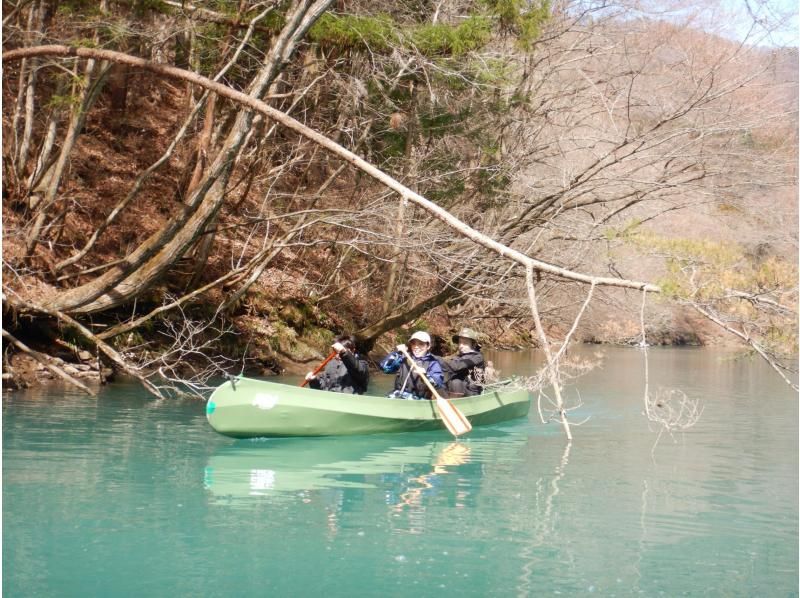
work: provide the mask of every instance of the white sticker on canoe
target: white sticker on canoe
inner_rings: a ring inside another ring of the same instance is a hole
[[[278,398],[272,395],[264,393],[257,393],[253,401],[252,400],[252,405],[257,407],[260,409],[267,410],[273,408],[278,402]]]

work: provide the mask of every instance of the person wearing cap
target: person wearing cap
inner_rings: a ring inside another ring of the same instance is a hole
[[[321,373],[315,376],[310,372],[305,375],[311,388],[333,392],[356,394],[364,394],[367,389],[369,378],[369,367],[367,362],[356,350],[354,339],[347,335],[337,337],[331,348],[339,354],[327,364]]]
[[[475,331],[469,328],[462,328],[457,335],[452,336],[453,342],[457,344],[458,348],[457,354],[444,360],[444,368],[448,378],[447,387],[450,397],[469,396],[481,394],[483,388],[481,384],[484,378],[484,369],[485,365],[483,356],[480,351],[479,336]]]
[[[397,345],[397,350],[389,354],[380,364],[380,368],[386,373],[398,372],[395,378],[394,391],[389,396],[395,398],[433,399],[432,393],[421,377],[423,373],[435,388],[444,390],[444,378],[441,364],[438,359],[430,353],[431,341],[430,335],[423,331],[417,331],[412,334],[407,347],[403,344]],[[413,368],[402,354],[406,350],[411,356],[414,362]]]

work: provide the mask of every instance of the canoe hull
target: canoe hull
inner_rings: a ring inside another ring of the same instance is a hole
[[[227,382],[218,387],[208,400],[206,412],[209,423],[218,433],[237,438],[260,437],[319,436],[389,433],[445,429],[434,401],[412,401],[362,395],[339,394],[245,378],[240,378],[232,383]],[[453,404],[461,410],[474,426],[491,424],[527,415],[530,407],[530,397],[526,389],[515,389],[504,392],[493,392],[474,397],[466,397],[452,400]]]

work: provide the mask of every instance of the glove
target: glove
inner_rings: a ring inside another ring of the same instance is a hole
[[[380,362],[379,366],[382,371],[387,374],[396,372],[399,368],[404,359],[402,355],[396,352],[393,352],[388,355]]]

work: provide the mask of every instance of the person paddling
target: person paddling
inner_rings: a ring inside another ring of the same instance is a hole
[[[369,378],[369,367],[367,362],[356,350],[354,339],[346,334],[338,337],[331,347],[338,355],[325,366],[321,373],[315,376],[312,372],[308,372],[305,377],[311,388],[325,391],[356,394],[364,394],[367,389]]]
[[[431,341],[430,335],[423,331],[415,331],[409,340],[409,346],[401,344],[380,363],[381,370],[386,373],[392,373],[397,372],[393,392],[388,396],[392,398],[415,399],[432,399],[432,393],[417,372],[413,371],[410,365],[403,355],[403,351],[409,351],[417,367],[421,368],[429,380],[437,390],[444,390],[444,378],[440,362],[430,353]]]

